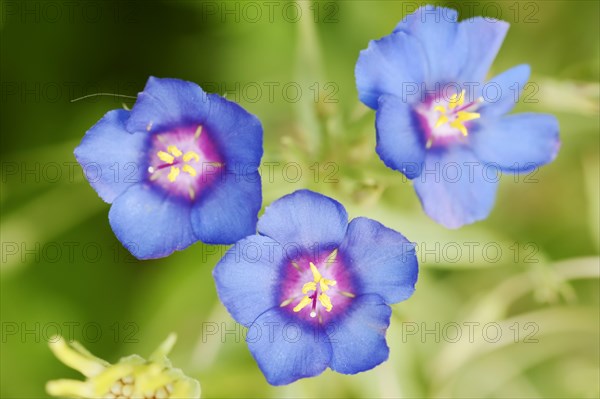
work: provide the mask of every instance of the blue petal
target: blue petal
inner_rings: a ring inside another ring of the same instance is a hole
[[[145,172],[147,135],[142,133],[136,133],[132,134],[125,130],[125,123],[129,115],[129,111],[123,110],[114,110],[109,112],[86,133],[81,143],[74,151],[75,157],[82,167],[90,184],[104,201],[110,203],[132,185],[142,181]]]
[[[432,219],[448,228],[456,228],[486,218],[493,207],[497,185],[499,178],[497,168],[489,166],[478,160],[470,150],[462,146],[456,146],[443,150],[429,150],[421,176],[413,181],[415,189],[425,211]]]
[[[315,376],[321,374],[327,367],[331,358],[331,345],[325,333],[321,328],[299,323],[293,319],[289,318],[277,307],[266,312],[257,318],[253,325],[249,328],[246,339],[249,349],[269,383],[273,385],[285,385],[302,378]]]
[[[198,240],[192,230],[190,218],[191,209],[189,203],[169,196],[163,192],[143,184],[138,184],[132,186],[115,200],[109,212],[109,221],[116,236],[131,253],[139,259],[146,259],[166,257],[176,250],[182,250]]]
[[[193,208],[191,213],[193,228],[196,235],[203,242],[213,244],[231,244],[249,235],[255,234],[258,219],[257,215],[262,205],[261,178],[258,172],[252,172],[241,175],[223,172],[213,183],[213,185],[204,191]]]
[[[413,13],[405,17],[396,27],[394,32],[404,32],[418,39],[422,45],[427,56],[429,67],[429,82],[450,82],[455,80],[462,68],[467,57],[467,48],[464,44],[459,33],[457,20],[458,16],[456,10],[442,7],[436,7],[429,4],[418,9]]]
[[[387,167],[403,172],[410,180],[420,175],[422,166],[425,156],[425,144],[415,116],[412,111],[411,107],[397,97],[388,95],[379,97],[379,106],[376,113],[376,120],[377,142],[376,151]]]
[[[474,133],[471,140],[474,150],[478,157],[485,161],[499,166],[502,170],[514,172],[525,172],[550,162],[556,157],[560,147],[559,128],[558,121],[553,115],[533,113],[522,113],[504,117]]]
[[[458,45],[465,46],[469,50],[463,64],[464,66],[460,72],[459,81],[472,82],[483,82],[500,48],[508,30],[509,26],[507,22],[480,17],[464,20],[459,23],[459,31],[458,35],[461,41]]]
[[[355,69],[356,82],[360,100],[369,107],[376,109],[378,105],[378,98],[384,94],[392,94],[409,103],[421,100],[420,94],[422,89],[421,84],[425,79],[426,73],[428,68],[426,58],[421,45],[417,39],[402,32],[386,36],[379,40],[370,42],[367,49],[361,51]]]
[[[371,369],[387,360],[389,352],[385,337],[386,331],[390,323],[391,309],[379,295],[364,295],[354,299],[346,317],[336,324],[334,329],[327,329],[335,332],[329,336],[332,348],[331,369],[344,374],[353,374]]]
[[[258,169],[263,152],[263,132],[260,120],[239,105],[215,94],[209,94],[208,98],[210,105],[209,113],[205,120],[205,125],[225,159],[226,167],[230,170],[235,170],[238,174]]]
[[[277,200],[267,207],[264,214],[258,222],[258,232],[274,239],[284,246],[291,244],[295,244],[308,251],[313,251],[317,246],[323,249],[339,246],[345,235],[348,223],[348,216],[346,211],[340,203],[326,196],[307,190],[299,190]]]
[[[418,274],[418,264],[413,244],[401,234],[384,226],[380,223],[370,219],[360,217],[352,220],[350,224],[344,241],[340,247],[340,254],[343,254],[346,266],[352,275],[356,276],[360,286],[358,294],[378,294],[388,303],[396,303],[407,299],[413,294]]]
[[[270,238],[258,235],[253,235],[238,242],[229,250],[216,266],[213,272],[217,290],[220,299],[234,319],[244,326],[248,326],[265,311],[278,305],[276,297],[276,289],[279,283],[279,267],[283,260],[281,248]]]
[[[484,98],[484,102],[477,112],[481,113],[483,118],[491,118],[501,116],[511,111],[518,101],[520,94],[528,80],[530,75],[530,69],[529,65],[524,64],[512,68],[497,76],[491,79],[482,87],[482,91],[480,95]]]
[[[131,111],[131,116],[127,123],[127,130],[134,132],[150,132],[154,133],[164,131],[176,126],[182,126],[204,122],[204,117],[208,116],[209,103],[207,95],[199,86],[194,83],[177,79],[150,77],[143,91],[139,93],[135,104]]]

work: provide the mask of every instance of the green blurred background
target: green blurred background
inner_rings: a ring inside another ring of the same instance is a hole
[[[388,34],[404,15],[424,3],[401,1],[242,2],[160,1],[3,1],[1,27],[1,242],[1,396],[7,398],[43,398],[46,380],[65,377],[82,378],[52,357],[45,340],[57,332],[83,343],[90,351],[112,362],[133,352],[146,356],[173,330],[180,337],[171,357],[175,365],[201,381],[204,397],[599,397],[599,371],[599,3],[595,1],[567,1],[435,2],[458,7],[462,19],[480,14],[509,21],[512,27],[490,73],[495,74],[517,64],[529,63],[533,70],[527,101],[520,101],[516,110],[554,113],[559,118],[563,145],[556,161],[530,176],[503,176],[494,210],[487,220],[452,232],[426,218],[410,183],[383,165],[374,152],[374,115],[358,102],[353,70],[359,52],[371,40]],[[137,262],[117,242],[107,221],[108,207],[85,181],[72,153],[85,131],[110,109],[133,105],[132,99],[103,96],[70,102],[77,97],[102,92],[136,96],[150,75],[190,80],[237,101],[263,121],[265,134],[265,161],[274,163],[263,169],[264,205],[299,188],[315,189],[344,202],[352,217],[361,215],[377,219],[418,243],[421,271],[415,295],[406,302],[395,305],[388,337],[390,360],[374,370],[351,377],[331,372],[278,389],[268,385],[248,352],[241,327],[236,326],[217,299],[211,272],[225,248],[197,244],[163,260]]]

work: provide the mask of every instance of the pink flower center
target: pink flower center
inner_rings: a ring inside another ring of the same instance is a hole
[[[215,180],[224,166],[222,159],[208,133],[200,126],[190,126],[156,134],[152,138],[148,171],[148,177],[151,182],[171,193],[187,198],[191,201],[195,200],[199,194]]]

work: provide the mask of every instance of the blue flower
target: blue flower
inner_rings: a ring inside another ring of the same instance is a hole
[[[238,105],[214,94],[206,94],[197,84],[175,79],[159,79],[151,76],[131,111],[115,110],[109,112],[87,132],[81,143],[75,150],[76,158],[83,168],[90,183],[104,201],[112,204],[109,214],[109,221],[117,238],[139,259],[164,257],[176,250],[184,249],[198,240],[212,244],[231,244],[256,231],[257,215],[262,203],[261,184],[258,168],[262,154],[262,127],[259,120]]]
[[[340,373],[353,374],[373,368],[387,359],[389,352],[385,336],[390,321],[391,309],[389,305],[409,298],[414,291],[418,270],[414,247],[405,237],[373,220],[360,217],[348,222],[348,216],[343,206],[331,198],[306,190],[301,190],[281,198],[270,205],[258,222],[258,233],[240,241],[228,251],[213,272],[219,297],[235,320],[248,328],[246,340],[251,352],[269,383],[275,385],[287,384],[301,378],[319,375],[328,367]]]
[[[425,5],[399,23],[392,34],[371,42],[366,50],[361,51],[355,71],[360,101],[376,110],[377,152],[387,166],[402,173],[414,181],[414,186],[426,213],[437,222],[449,228],[454,228],[486,218],[492,210],[500,172],[526,172],[552,161],[560,148],[558,121],[552,115],[533,113],[506,115],[512,109],[529,77],[529,65],[519,65],[487,81],[486,74],[500,48],[509,26],[506,22],[479,17],[457,22],[456,10]]]

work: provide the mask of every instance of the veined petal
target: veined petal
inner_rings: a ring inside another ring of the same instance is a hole
[[[143,184],[133,186],[115,200],[109,212],[109,221],[116,236],[127,249],[138,259],[147,259],[164,257],[177,250],[184,249],[198,240],[193,232],[190,217],[191,207],[189,203],[184,200],[169,195],[159,190]]]
[[[504,21],[494,20],[489,18],[475,17],[460,22],[458,36],[462,42],[456,45],[465,46],[468,50],[466,57],[464,58],[463,67],[460,72],[458,82],[483,82],[500,48],[509,28],[509,24]]]
[[[418,273],[418,264],[413,244],[400,233],[388,228],[376,221],[367,218],[357,217],[350,222],[346,236],[340,248],[340,252],[344,254],[348,270],[359,280],[359,291],[355,294],[377,294],[383,298],[386,303],[395,303],[405,300],[411,296],[414,291]]]
[[[418,39],[422,46],[427,57],[429,68],[428,82],[446,82],[453,81],[458,75],[467,56],[468,49],[464,44],[463,33],[459,32],[457,20],[458,15],[456,10],[448,8],[426,5],[418,9],[413,13],[406,16],[396,27],[393,33],[404,32]]]
[[[346,374],[353,374],[371,369],[388,359],[389,351],[385,337],[386,331],[390,323],[391,309],[379,295],[362,295],[353,301],[344,318],[339,320],[335,325],[334,333],[331,338],[332,354],[330,368],[335,371]]]
[[[360,100],[369,107],[376,109],[378,105],[378,98],[384,94],[392,94],[406,102],[411,103],[421,100],[421,83],[425,81],[428,65],[422,46],[417,39],[403,32],[398,32],[370,42],[367,49],[361,51],[355,69],[356,82]]]
[[[260,315],[248,330],[246,339],[249,349],[269,383],[273,385],[285,385],[302,378],[315,376],[322,373],[327,367],[331,359],[331,345],[325,332],[317,325],[299,323],[296,319],[290,319],[278,308],[273,308]]]
[[[431,149],[427,154],[422,173],[420,177],[413,180],[415,189],[425,211],[432,219],[448,228],[455,228],[487,218],[493,207],[497,185],[499,178],[497,169],[488,165],[476,158],[471,150],[463,146],[456,145],[446,149],[437,150]]]
[[[560,147],[559,128],[558,121],[554,115],[533,113],[522,113],[504,117],[488,125],[484,126],[474,134],[471,141],[474,150],[478,157],[487,162],[498,165],[502,170],[512,172],[525,172],[550,162],[556,157]]]
[[[261,176],[255,171],[244,174],[234,174],[230,172],[223,171],[221,175],[214,181],[212,186],[203,192],[202,196],[193,207],[191,214],[193,228],[196,235],[203,242],[213,244],[231,244],[242,238],[255,233],[258,219],[257,215],[262,205]]]
[[[315,246],[319,246],[323,249],[337,247],[344,237],[348,222],[348,216],[346,211],[340,203],[326,196],[307,190],[299,190],[277,200],[268,206],[258,222],[258,229],[259,233],[269,236],[283,245],[294,244],[307,251],[314,250]]]
[[[481,93],[484,101],[482,105],[478,110],[485,118],[492,118],[501,116],[511,111],[519,100],[520,95],[530,76],[530,69],[529,65],[523,64],[512,68],[489,80],[484,86],[486,89]]]
[[[379,106],[376,113],[376,120],[377,142],[376,150],[386,166],[404,173],[410,180],[420,175],[422,166],[425,156],[425,145],[418,121],[410,106],[397,97],[389,95],[384,95],[379,98]]]
[[[236,321],[245,326],[249,326],[260,315],[268,309],[279,306],[276,296],[276,289],[280,283],[279,278],[280,268],[284,258],[281,246],[275,245],[274,240],[268,237],[257,235],[252,235],[236,243],[217,264],[213,272],[219,297],[229,312]]]
[[[125,124],[131,112],[124,110],[114,110],[109,112],[86,133],[79,146],[75,149],[74,153],[77,160],[81,165],[90,184],[104,201],[112,203],[116,197],[120,195],[132,185],[142,181],[146,168],[145,152],[147,145],[147,135],[140,133],[129,133],[125,128]]]
[[[175,79],[150,77],[143,91],[138,94],[138,98],[131,111],[131,115],[126,125],[127,129],[131,132],[149,132],[153,133],[163,131],[175,127],[202,123],[208,114],[210,104],[206,93],[196,83]]]
[[[204,124],[211,133],[225,160],[225,167],[229,170],[241,174],[255,171],[258,167],[263,153],[263,129],[259,119],[236,103],[228,100],[217,94],[208,94],[208,100],[210,106]]]

